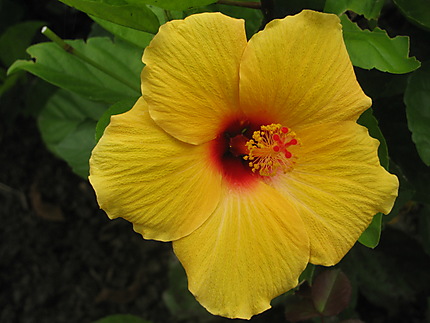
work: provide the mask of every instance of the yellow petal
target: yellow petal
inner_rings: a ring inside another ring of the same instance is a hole
[[[294,16],[289,16],[281,20],[275,20],[269,23],[265,29],[252,37],[244,53],[240,70],[240,97],[243,110],[250,115],[261,113],[271,116],[273,120],[295,129],[306,124],[343,120],[356,120],[361,113],[371,105],[371,101],[362,91],[356,80],[343,40],[339,18],[334,15],[305,10]]]
[[[105,210],[110,218],[122,217],[133,223],[136,231],[142,234],[144,238],[168,241],[180,238],[192,232],[206,220],[218,204],[221,190],[220,177],[210,163],[208,145],[195,146],[178,141],[163,131],[150,119],[145,101],[140,98],[133,108],[127,113],[113,117],[103,136],[93,151],[90,161],[90,181],[96,192],[100,207]]]
[[[368,135],[367,129],[352,122],[346,122],[316,125],[297,132],[297,136],[301,141],[301,146],[297,150],[297,162],[292,171],[272,181],[274,185],[294,202],[304,222],[310,239],[311,253],[310,263],[325,265],[334,265],[346,254],[369,224],[376,213],[381,212],[387,214],[391,209],[397,195],[398,187],[397,177],[388,173],[380,164],[377,155],[377,149],[379,142]]]
[[[225,190],[218,207],[210,218],[197,230],[188,236],[173,242],[175,252],[187,272],[189,288],[199,302],[211,313],[231,318],[248,318],[269,308],[271,299],[289,290],[297,285],[299,276],[307,264],[309,257],[309,241],[302,220],[290,203],[286,200],[274,189],[261,182],[252,191],[242,192]]]
[[[158,33],[144,52],[143,61],[146,65],[142,73],[142,92],[145,99],[148,103],[151,116],[155,122],[167,132],[178,139],[193,144],[199,144],[215,138],[225,118],[234,114],[238,107],[238,90],[240,58],[247,43],[243,21],[225,16],[219,13],[205,13],[188,17],[184,20],[171,21],[161,27]]]

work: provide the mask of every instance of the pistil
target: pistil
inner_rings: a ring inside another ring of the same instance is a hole
[[[252,138],[246,142],[246,147],[248,152],[243,158],[249,162],[248,164],[252,171],[262,176],[273,176],[280,172],[286,173],[292,170],[295,162],[295,157],[291,151],[291,146],[297,146],[299,143],[294,132],[290,131],[290,129],[279,124],[262,125],[260,130],[254,131]]]

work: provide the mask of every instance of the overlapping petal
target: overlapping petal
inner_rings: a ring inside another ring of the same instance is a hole
[[[167,241],[178,239],[192,232],[206,220],[216,207],[220,199],[221,187],[221,177],[214,170],[210,163],[207,144],[198,146],[187,144],[177,140],[166,133],[151,120],[144,100],[140,98],[130,112],[110,118],[111,122],[92,154],[90,162],[90,181],[96,192],[99,205],[104,209],[110,218],[122,217],[133,223],[135,230],[148,239]]]
[[[364,94],[356,80],[350,60],[343,41],[340,22],[338,16],[305,10],[294,16],[288,16],[281,20],[275,20],[267,24],[265,29],[252,37],[243,55],[240,70],[240,95],[241,105],[245,112],[252,115],[259,114],[265,114],[269,115],[278,122],[295,129],[310,123],[317,123],[346,120],[356,120],[361,113],[371,105],[371,100]]]
[[[239,73],[239,66],[243,51],[247,43],[243,21],[225,16],[219,13],[207,13],[188,17],[184,20],[171,21],[161,27],[158,33],[144,52],[143,61],[146,65],[142,73],[142,93],[149,106],[150,115],[155,122],[167,132],[173,136],[183,141],[194,144],[204,143],[215,138],[225,118],[229,117],[237,111],[239,106],[238,95]]]
[[[300,274],[308,263],[309,245],[307,233],[303,223],[295,208],[272,187],[261,182],[250,192],[243,193],[225,189],[218,207],[210,218],[198,229],[188,236],[173,242],[175,252],[187,272],[190,290],[196,297],[198,301],[212,313],[232,318],[248,318],[269,308],[271,299],[296,286]]]
[[[397,177],[388,173],[379,163],[377,155],[377,149],[379,142],[368,135],[367,129],[352,122],[318,124],[297,132],[302,144],[297,153],[298,159],[293,171],[273,181],[273,185],[286,196],[288,196],[297,208],[305,224],[310,239],[311,253],[310,263],[328,265],[334,265],[346,254],[369,224],[376,213],[381,212],[387,214],[391,209],[397,195],[398,185]]]

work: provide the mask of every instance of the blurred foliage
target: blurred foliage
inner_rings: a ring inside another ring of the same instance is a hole
[[[381,164],[400,178],[399,196],[391,213],[387,216],[378,214],[359,242],[334,270],[311,266],[296,292],[281,296],[272,303],[286,312],[285,320],[295,321],[330,315],[330,323],[356,319],[375,322],[409,321],[414,322],[430,320],[430,279],[428,273],[430,250],[430,8],[428,0],[261,0],[262,10],[216,3],[212,0],[156,0],[128,1],[64,0],[24,1],[0,0],[0,140],[16,116],[21,114],[34,117],[48,149],[67,162],[76,173],[83,177],[87,177],[90,152],[108,124],[111,115],[123,112],[131,107],[139,95],[142,50],[147,46],[160,25],[171,19],[182,18],[197,12],[220,11],[231,16],[245,19],[248,38],[262,28],[269,20],[298,12],[305,8],[333,13],[340,16],[344,31],[344,38],[360,84],[373,101],[373,106],[359,120],[380,143],[379,154]],[[224,320],[206,314],[187,290],[183,269],[175,262],[171,269],[170,287],[164,293],[164,300],[171,311],[182,321],[199,322]],[[134,86],[130,86],[106,74],[50,42],[38,32],[45,23],[64,38],[69,39],[67,43],[91,59],[109,68],[115,74],[130,81]],[[98,322],[145,322],[137,318],[110,317]],[[259,315],[251,320],[260,321]]]
[[[423,162],[428,166],[430,166],[430,61],[428,61],[422,68],[410,77],[405,92],[404,100],[406,105],[406,111],[409,128],[412,133],[412,138],[417,148],[419,154]]]
[[[122,314],[119,314],[115,315],[111,315],[96,321],[93,323],[151,323],[151,322],[132,315]]]

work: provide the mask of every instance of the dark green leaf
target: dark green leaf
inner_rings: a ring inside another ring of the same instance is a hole
[[[153,34],[126,27],[116,24],[100,18],[95,17],[90,15],[90,16],[95,22],[114,35],[142,49],[143,50],[147,46],[148,46],[154,35]]]
[[[400,96],[396,96],[391,98],[384,98],[384,100],[379,100],[375,102],[375,109],[381,116],[381,124],[383,121],[384,133],[389,141],[390,153],[390,157],[400,168],[408,182],[411,184],[415,193],[412,198],[413,200],[428,203],[430,194],[430,175],[429,168],[422,160],[418,154],[416,147],[412,141],[410,129],[408,129],[405,110],[406,108]]]
[[[25,99],[24,103],[25,109],[26,114],[30,115],[36,118],[38,117],[40,113],[45,107],[48,100],[58,91],[58,87],[46,82],[41,79],[37,79],[28,84],[27,85],[26,91],[23,95],[24,99]],[[37,95],[30,95],[33,93],[37,93]]]
[[[28,52],[36,61],[16,61],[10,68],[8,73],[12,73],[18,70],[25,70],[55,85],[84,96],[91,100],[113,103],[127,98],[139,96],[140,93],[67,52],[54,43],[42,43],[28,47]],[[143,67],[141,60],[142,51],[134,46],[121,42],[113,43],[109,38],[90,38],[86,43],[82,40],[67,41],[69,44],[86,56],[102,65],[107,66],[116,74],[135,83],[138,89],[140,85],[140,74]]]
[[[96,127],[96,141],[98,142],[99,140],[102,136],[106,127],[109,125],[111,116],[123,113],[131,109],[131,108],[138,98],[129,98],[131,99],[126,99],[122,101],[118,102],[111,106],[104,112],[102,116],[99,120]]]
[[[417,25],[426,29],[430,29],[430,4],[428,0],[394,0],[394,2],[408,19],[413,22]]]
[[[61,158],[66,161],[75,173],[84,178],[87,178],[89,174],[89,159],[91,155],[91,152],[95,145],[95,139],[94,141],[96,123],[92,120],[85,120],[78,125],[74,130],[55,146],[55,153]]]
[[[378,213],[373,217],[372,221],[366,230],[363,232],[358,240],[359,242],[369,248],[375,248],[379,243],[381,234],[382,224],[382,213]]]
[[[345,274],[337,268],[333,270],[326,270],[316,277],[312,289],[312,299],[316,310],[324,316],[331,316],[336,315],[346,308],[350,302],[352,289],[349,280]]]
[[[152,322],[148,321],[136,316],[128,314],[117,314],[115,315],[111,315],[96,321],[93,323],[150,323]]]
[[[370,108],[363,113],[360,117],[358,123],[368,128],[370,136],[378,140],[380,143],[378,150],[378,154],[381,164],[384,168],[388,169],[389,165],[388,148],[384,137],[382,133],[379,128],[378,123],[376,119],[373,115],[372,109]],[[367,229],[363,232],[358,241],[364,245],[370,248],[375,248],[378,244],[380,239],[381,229],[382,214],[378,212],[374,217],[371,223]]]
[[[159,21],[153,12],[146,6],[145,1],[110,0],[109,1],[99,0],[60,0],[60,1],[81,11],[112,22],[120,25],[155,34],[158,30],[159,26]]]
[[[398,36],[394,38],[390,38],[385,31],[375,27],[374,31],[362,30],[354,23],[349,20],[344,14],[341,18],[345,43],[353,65],[366,69],[370,69],[375,68],[381,71],[399,74],[407,73],[416,69],[420,66],[420,62],[413,57],[408,57],[409,53],[409,38],[405,36]]]
[[[387,169],[389,168],[389,163],[388,150],[387,146],[386,141],[379,127],[377,119],[373,116],[373,112],[372,108],[367,109],[360,117],[357,122],[361,125],[365,126],[369,131],[370,136],[378,140],[380,144],[378,148],[378,155],[382,166]]]
[[[173,10],[183,10],[195,7],[205,6],[206,5],[217,2],[217,0],[179,0],[181,1],[175,0],[124,0],[129,3],[137,5],[143,3],[156,6],[164,9]]]
[[[324,8],[324,12],[333,13],[339,15],[343,14],[345,11],[350,10],[358,14],[363,15],[368,19],[377,19],[384,4],[385,0],[327,0]]]
[[[406,89],[404,99],[406,106],[406,110],[409,128],[412,133],[412,139],[423,162],[428,166],[430,166],[430,61],[428,61],[417,71],[411,75]]]
[[[162,25],[169,21],[176,19],[183,19],[185,18],[184,11],[172,10],[166,10],[157,6],[149,5],[148,6],[154,13],[157,17],[160,23],[160,25]],[[205,11],[200,11],[203,12],[207,12]],[[195,9],[190,9],[193,10]]]
[[[312,285],[312,282],[315,270],[315,265],[308,263],[307,267],[305,269],[302,273],[299,278],[299,283],[306,281],[307,281],[309,285]]]
[[[2,80],[0,82],[0,97],[9,90],[15,86],[19,80],[19,79],[21,75],[17,73],[18,74],[8,75],[10,76],[1,75],[5,77],[3,78],[2,76]]]
[[[11,65],[14,61],[18,59],[22,59],[27,57],[26,50],[28,46],[30,46],[32,40],[36,32],[38,32],[45,22],[37,21],[26,21],[9,27],[0,37],[0,61],[6,66]]]
[[[64,90],[60,90],[50,98],[38,117],[38,125],[43,139],[48,148],[55,154],[66,161],[71,167],[75,173],[85,178],[88,176],[89,170],[88,162],[91,152],[95,145],[95,130],[97,121],[107,108],[105,104],[97,103],[87,100],[79,96]]]

